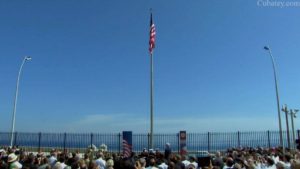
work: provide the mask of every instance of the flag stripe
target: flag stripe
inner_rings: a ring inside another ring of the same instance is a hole
[[[149,47],[149,51],[151,55],[153,52],[154,47],[155,49],[155,39],[156,33],[155,26],[153,22],[152,16],[152,12],[151,14],[150,23],[150,32]]]
[[[130,157],[132,150],[132,132],[128,132],[124,131],[123,134],[123,139],[122,143],[123,147],[123,156],[126,157]]]

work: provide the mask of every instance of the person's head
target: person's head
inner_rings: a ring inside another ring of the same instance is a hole
[[[63,169],[63,168],[60,162],[56,162],[54,166],[53,165],[53,169]]]
[[[175,159],[176,163],[180,161],[181,161],[181,156],[177,154],[176,156],[175,154]]]
[[[230,167],[234,165],[234,162],[232,158],[230,157],[226,159],[226,165]]]
[[[284,163],[280,161],[276,163],[276,169],[284,169],[285,167],[284,168]]]
[[[140,158],[139,161],[141,165],[141,167],[145,167],[146,166],[146,162],[145,158]]]
[[[52,156],[55,156],[56,158],[57,154],[55,149],[52,149],[50,152],[51,157]]]
[[[79,163],[80,162],[76,162],[72,164],[71,165],[71,169],[76,169],[80,168]]]
[[[168,164],[168,169],[175,169],[175,163],[172,161],[171,160]]]
[[[213,168],[211,169],[221,169],[220,166],[213,166]]]
[[[194,165],[195,164],[189,164],[187,167],[187,169],[196,169]]]
[[[239,163],[235,163],[233,167],[233,169],[241,169],[242,168],[240,164]]]
[[[27,158],[28,162],[29,163],[33,163],[35,158],[34,154],[32,153],[30,153]]]
[[[220,151],[218,151],[217,150],[216,155],[217,158],[221,157],[221,155]]]
[[[191,156],[189,159],[190,162],[195,162],[196,161],[196,157],[195,156]]]
[[[298,160],[292,160],[291,165],[291,169],[300,169],[300,161]]]
[[[267,158],[267,165],[269,166],[273,166],[274,164],[274,160],[271,158]]]
[[[12,163],[18,160],[18,158],[14,153],[10,153],[12,154],[9,154],[8,159],[8,163]]]
[[[127,158],[126,161],[124,158],[121,165],[121,168],[124,169],[135,169],[134,163],[133,165],[131,160]]]
[[[135,169],[141,169],[142,167],[142,166],[139,160],[135,162]]]
[[[170,143],[166,143],[165,148],[166,149],[170,149],[171,147]]]
[[[79,160],[78,164],[79,162],[79,165],[80,169],[87,169],[87,167],[86,162],[82,159],[80,160]]]
[[[98,152],[96,155],[97,158],[103,158],[103,153],[102,152]]]
[[[291,155],[287,154],[284,156],[284,161],[286,162],[290,162],[291,160]]]
[[[107,160],[106,165],[107,168],[112,168],[114,165],[114,161],[112,159],[108,159],[110,160]]]
[[[75,158],[76,156],[76,152],[72,152],[71,154],[72,156],[70,157]]]
[[[88,169],[99,169],[100,167],[95,163],[97,162],[93,161],[91,162],[90,163]]]
[[[65,157],[62,153],[59,157],[58,161],[61,163],[64,163],[65,161]]]
[[[49,162],[48,159],[49,158],[42,158],[41,163],[42,164],[47,164]]]
[[[153,167],[154,165],[155,167],[156,162],[155,158],[150,158],[149,162],[149,166]]]

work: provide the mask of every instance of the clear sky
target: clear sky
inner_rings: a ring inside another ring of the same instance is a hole
[[[277,64],[278,72],[279,92],[281,104],[287,104],[289,108],[300,108],[300,21],[300,6],[272,6],[271,2],[286,2],[288,1],[246,0],[150,0],[75,0],[45,0],[15,1],[1,0],[0,5],[0,127],[1,131],[10,131],[17,74],[24,55],[30,55],[33,59],[25,64],[20,82],[18,103],[16,115],[16,131],[69,132],[120,132],[124,130],[131,130],[136,133],[149,131],[150,103],[149,99],[150,61],[148,49],[150,16],[149,9],[153,7],[153,17],[156,28],[156,47],[154,51],[154,131],[162,133],[183,130],[188,132],[274,130],[278,130],[278,122],[274,81],[271,61],[267,51],[263,50],[263,45],[270,45]],[[295,119],[296,128],[300,128],[299,119]],[[285,128],[285,119],[282,113],[283,130]]]

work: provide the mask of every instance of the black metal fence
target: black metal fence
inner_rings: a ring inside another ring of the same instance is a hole
[[[25,147],[30,150],[35,151],[54,148],[65,149],[79,149],[83,150],[92,144],[98,147],[102,144],[106,144],[109,152],[122,152],[122,133],[45,133],[15,132],[13,143],[13,145],[18,145],[21,147]],[[231,147],[275,147],[280,145],[279,136],[279,131],[261,131],[259,132],[218,132],[196,133],[187,133],[187,138],[186,142],[188,151],[192,152],[203,151],[214,151],[225,150]],[[153,138],[154,142],[154,147],[163,151],[166,143],[170,143],[173,151],[179,151],[179,136],[178,132],[173,134],[154,134]],[[133,151],[139,152],[143,150],[144,148],[149,149],[149,134],[137,134],[133,133]],[[10,146],[10,141],[11,133],[7,132],[0,132],[0,146]],[[287,143],[286,132],[283,132],[284,140],[284,146],[287,147]],[[299,136],[299,130],[295,134],[298,139]],[[294,141],[292,141],[293,146]]]

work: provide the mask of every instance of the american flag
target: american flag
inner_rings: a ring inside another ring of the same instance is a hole
[[[151,14],[150,25],[150,34],[149,47],[149,51],[151,55],[153,52],[154,47],[155,49],[155,37],[156,33],[155,26],[153,22],[152,16],[152,12]]]
[[[123,131],[123,155],[125,157],[130,157],[132,150],[132,132],[130,131]]]

